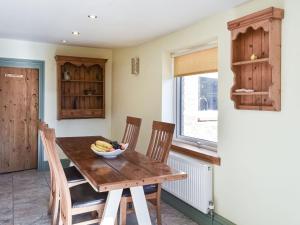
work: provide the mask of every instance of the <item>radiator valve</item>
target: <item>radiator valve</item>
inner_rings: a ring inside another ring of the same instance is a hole
[[[210,211],[214,211],[214,202],[213,201],[209,201],[209,209]]]

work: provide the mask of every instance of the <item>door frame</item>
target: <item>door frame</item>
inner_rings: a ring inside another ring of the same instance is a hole
[[[39,71],[39,119],[44,120],[44,102],[45,82],[45,62],[40,60],[23,59],[11,58],[4,58],[0,57],[0,66],[2,67],[6,67],[25,68],[38,69]],[[44,152],[40,136],[39,134],[38,141],[38,170],[43,170]]]

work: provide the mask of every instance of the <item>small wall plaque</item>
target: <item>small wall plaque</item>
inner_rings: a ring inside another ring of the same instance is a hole
[[[135,57],[131,59],[131,73],[135,75],[138,75],[139,73],[139,57]]]

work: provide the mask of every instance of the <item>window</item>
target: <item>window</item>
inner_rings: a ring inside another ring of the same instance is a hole
[[[203,147],[212,147],[216,150],[216,144],[218,139],[217,135],[218,121],[218,71],[208,72],[203,72],[199,71],[189,75],[176,74],[176,69],[175,67],[176,85],[176,103],[177,107],[176,114],[177,139],[192,142]],[[176,57],[174,63],[174,67],[176,63]],[[192,66],[196,66],[194,62]],[[194,56],[192,59],[195,60]]]
[[[217,100],[218,82],[217,78],[218,74],[216,73],[212,73],[210,74],[206,74],[198,77],[198,109],[199,111],[212,110],[217,110]]]

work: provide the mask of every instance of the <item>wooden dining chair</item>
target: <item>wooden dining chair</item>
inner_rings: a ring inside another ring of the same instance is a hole
[[[53,163],[51,163],[51,159],[49,149],[46,145],[45,132],[46,129],[48,129],[48,125],[45,123],[41,121],[39,121],[38,126],[40,133],[41,138],[48,161],[49,165],[50,173],[50,193],[48,211],[49,214],[52,214],[52,220],[55,225],[56,222],[58,217],[59,199],[58,191],[56,188],[53,169]],[[73,166],[74,167],[68,167],[63,169],[68,182],[68,187],[70,187],[78,185],[87,182],[77,169]]]
[[[60,204],[59,221],[58,225],[73,225],[71,224],[84,225],[98,223],[100,223],[104,208],[107,197],[107,192],[100,193],[95,191],[88,183],[86,183],[70,187],[69,188],[68,182],[56,150],[55,135],[54,129],[45,128],[44,132],[45,138],[45,145],[48,149],[50,160],[52,164],[54,180],[56,181],[55,186],[56,190],[59,190]],[[73,216],[76,215],[96,211],[97,213],[98,217],[87,221],[77,223],[73,223]]]
[[[54,200],[55,193],[54,178],[52,164],[49,163],[50,175],[50,195],[49,199],[48,214],[52,214],[54,210],[53,207],[53,198]],[[47,149],[45,145],[46,145],[45,135],[44,130],[48,128],[48,125],[45,123],[41,121],[39,121],[38,125],[38,129],[39,129],[42,142],[45,151],[47,156],[48,162],[49,160],[49,155]]]
[[[150,141],[146,155],[155,161],[166,163],[168,157],[172,142],[175,124],[167,123],[163,122],[153,121],[152,130]],[[150,184],[152,185],[147,185],[143,186],[146,199],[154,205],[156,209],[157,217],[157,224],[160,225],[162,224],[161,217],[161,204],[160,200],[161,196],[161,184]],[[125,225],[126,223],[127,212],[128,204],[132,205],[132,201],[131,194],[129,189],[124,189],[120,205],[120,219],[121,225]]]
[[[135,150],[138,139],[141,124],[142,120],[143,119],[139,118],[127,116],[126,123],[126,125],[124,135],[122,141],[122,143],[128,143],[128,150]]]
[[[77,185],[82,183],[86,183],[87,182],[83,176],[81,174],[76,168],[75,166],[72,166],[64,168],[64,172],[67,178],[68,183],[69,187]],[[44,145],[43,132],[43,128],[48,128],[48,126],[45,122],[39,121],[39,122],[38,126],[41,134],[41,137],[43,145]],[[48,154],[50,154],[46,151],[45,151],[48,158]],[[50,173],[51,175],[51,170]]]

